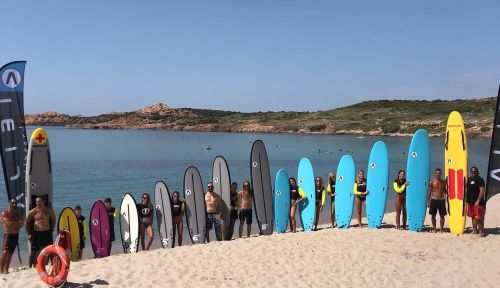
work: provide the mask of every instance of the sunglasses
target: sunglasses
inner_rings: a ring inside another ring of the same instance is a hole
[[[10,202],[10,204],[15,205],[17,205],[17,202]]]

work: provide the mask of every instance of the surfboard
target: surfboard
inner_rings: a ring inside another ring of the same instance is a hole
[[[451,234],[459,235],[464,233],[467,212],[466,199],[466,189],[468,166],[468,154],[466,136],[463,120],[459,112],[455,111],[450,113],[447,124],[445,144],[445,174],[448,184],[449,217],[448,220]]]
[[[70,246],[69,244],[70,252],[70,257],[71,261],[78,261],[80,249],[80,231],[76,215],[73,209],[69,207],[65,207],[61,212],[58,219],[57,231],[64,230],[70,232]]]
[[[225,158],[221,156],[216,156],[213,162],[212,177],[214,188],[214,192],[220,196],[224,202],[222,206],[222,216],[226,230],[226,234],[222,240],[227,240],[228,236],[230,220],[230,213],[229,209],[231,197],[230,196],[231,181],[229,169]]]
[[[349,228],[352,215],[353,211],[354,201],[354,195],[353,190],[355,179],[355,167],[353,158],[349,155],[345,155],[340,159],[339,165],[337,169],[335,207],[335,214],[337,225],[340,228],[345,229]]]
[[[430,166],[430,147],[428,134],[425,130],[420,129],[413,135],[408,152],[406,175],[409,184],[406,188],[406,206],[408,218],[409,230],[418,232],[423,230],[425,217],[427,209],[426,205],[427,201]]]
[[[276,175],[274,185],[274,214],[276,229],[276,233],[282,233],[286,232],[287,227],[290,213],[290,190],[289,177],[287,171],[284,169],[279,169]]]
[[[155,209],[158,228],[159,235],[161,244],[163,248],[173,248],[175,244],[175,231],[173,221],[172,213],[171,198],[167,185],[162,181],[158,181],[155,185]]]
[[[111,237],[109,220],[106,209],[105,204],[100,200],[96,200],[91,208],[90,215],[89,228],[90,240],[93,251],[96,258],[101,258],[106,257],[110,255],[111,241]]]
[[[185,212],[187,226],[191,241],[194,244],[205,243],[206,221],[206,213],[204,193],[201,176],[197,168],[192,166],[186,169],[184,177],[184,197],[186,205],[186,214]]]
[[[137,253],[139,245],[139,221],[137,208],[136,203],[137,203],[132,195],[128,193],[126,193],[123,198],[121,203],[120,210],[120,215],[119,219],[120,223],[120,229],[122,241],[123,248],[125,253]]]
[[[307,198],[300,201],[298,205],[301,223],[303,230],[307,232],[312,230],[315,222],[316,204],[315,182],[315,178],[312,165],[309,159],[305,158],[301,158],[299,163],[298,170],[298,187],[303,191]]]
[[[26,193],[25,202],[26,214],[36,206],[36,197],[41,196],[45,201],[46,206],[52,207],[53,188],[52,183],[52,171],[49,140],[46,131],[42,128],[38,128],[33,131],[30,139],[27,153],[26,172]],[[31,253],[31,244],[28,242],[28,249]]]
[[[370,228],[380,228],[384,215],[388,191],[389,173],[389,156],[386,144],[382,141],[377,141],[372,148],[369,159],[367,173],[367,189],[369,192],[366,197],[366,210],[368,226]]]
[[[264,143],[260,140],[256,140],[252,146],[250,160],[251,177],[254,194],[253,200],[254,204],[258,227],[262,235],[271,235],[273,232],[274,221],[273,200],[273,192],[271,183],[271,179],[269,167],[268,157]]]

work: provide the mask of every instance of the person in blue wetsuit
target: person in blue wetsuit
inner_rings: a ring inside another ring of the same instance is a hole
[[[358,170],[357,175],[356,182],[354,183],[353,192],[355,196],[355,205],[357,210],[358,226],[358,227],[362,228],[362,207],[366,200],[366,196],[369,192],[367,189],[367,184],[364,170]]]
[[[316,206],[316,213],[315,218],[314,229],[312,230],[316,231],[319,220],[320,215],[322,212],[325,199],[325,195],[326,193],[323,181],[321,177],[316,177],[315,180]]]

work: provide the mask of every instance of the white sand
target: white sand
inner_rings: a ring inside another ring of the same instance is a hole
[[[486,226],[488,235],[483,238],[469,234],[455,236],[448,233],[436,234],[428,232],[416,233],[388,228],[378,230],[351,228],[346,231],[326,228],[316,232],[263,236],[225,242],[214,242],[205,245],[185,246],[168,250],[159,249],[134,254],[112,256],[104,259],[87,260],[72,264],[66,287],[359,287],[363,286],[380,287],[500,287],[500,195],[488,201]],[[37,276],[35,269],[22,269],[0,276],[0,287],[47,287]],[[387,213],[384,219],[389,226],[394,224],[395,213]],[[430,225],[430,217],[426,217],[426,225]]]

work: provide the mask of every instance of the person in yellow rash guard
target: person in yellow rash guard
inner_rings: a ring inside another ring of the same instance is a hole
[[[399,170],[398,177],[394,180],[393,185],[394,190],[396,193],[395,201],[396,215],[396,228],[406,230],[407,217],[406,208],[406,189],[409,184],[405,177],[405,170]],[[402,215],[402,225],[400,225],[401,221],[401,213]]]
[[[289,179],[290,191],[290,211],[289,218],[290,228],[291,232],[295,233],[297,228],[296,221],[295,217],[297,208],[297,204],[300,200],[300,199],[305,197],[305,193],[298,186],[294,177],[290,177]]]
[[[331,211],[330,215],[332,226],[333,229],[335,226],[335,208],[336,182],[336,177],[335,172],[329,172],[328,176],[328,180],[327,193],[330,195],[331,199]]]
[[[357,210],[358,222],[358,227],[362,228],[362,207],[365,202],[366,198],[366,196],[369,192],[367,189],[367,184],[364,170],[358,170],[357,175],[356,182],[354,183],[353,192],[355,196],[355,205]]]
[[[321,177],[316,177],[315,180],[316,206],[316,211],[314,229],[312,230],[316,231],[319,220],[319,217],[322,212],[326,194],[326,192],[323,181]]]
[[[85,247],[85,242],[87,234],[87,225],[86,220],[84,216],[82,216],[82,210],[81,206],[76,206],[74,210],[75,210],[75,212],[79,228],[80,245],[80,249],[79,253],[78,260],[82,259],[83,250]]]
[[[175,231],[178,235],[178,246],[181,246],[183,238],[182,239],[183,229],[183,222],[182,218],[184,214],[185,210],[185,201],[181,201],[180,199],[180,195],[178,191],[174,191],[172,195],[172,212],[173,222],[175,226],[176,231]]]

